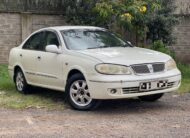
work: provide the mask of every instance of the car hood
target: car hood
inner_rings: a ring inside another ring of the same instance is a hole
[[[136,64],[149,63],[160,62],[164,62],[168,61],[171,57],[165,54],[155,51],[147,49],[135,47],[120,47],[116,48],[104,48],[94,49],[84,50],[78,51],[78,52],[95,58],[102,61],[102,62],[107,63],[117,64],[128,65]]]

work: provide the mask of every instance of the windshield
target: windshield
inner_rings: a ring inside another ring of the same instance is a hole
[[[109,31],[97,30],[80,29],[77,29],[73,30],[65,30],[61,32],[66,44],[67,48],[73,50],[80,50],[93,49],[100,48],[117,47],[130,47],[131,45],[125,42],[112,33],[108,32]]]

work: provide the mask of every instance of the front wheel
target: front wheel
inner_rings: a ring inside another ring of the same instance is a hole
[[[66,88],[66,92],[68,96],[68,100],[70,105],[75,109],[80,110],[90,110],[96,108],[99,104],[100,102],[98,100],[92,99],[89,91],[87,83],[85,79],[82,74],[76,74],[72,76],[68,79],[68,80]]]
[[[156,101],[161,98],[164,94],[162,92],[161,94],[157,94],[144,96],[140,96],[139,99],[143,101],[152,102]]]

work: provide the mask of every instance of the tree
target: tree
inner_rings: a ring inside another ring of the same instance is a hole
[[[160,0],[161,4],[161,8],[155,12],[153,13],[149,13],[148,15],[147,26],[149,30],[148,29],[147,35],[147,39],[153,40],[152,41],[152,43],[159,40],[164,41],[162,42],[168,45],[172,44],[174,41],[174,39],[172,35],[173,27],[178,24],[178,17],[177,17],[173,14],[176,7],[174,5],[173,0]]]
[[[65,15],[66,19],[70,24],[81,25],[88,25],[99,26],[107,28],[112,30],[119,27],[120,32],[124,32],[125,35],[125,31],[136,34],[136,43],[142,41],[146,46],[146,39],[151,40],[152,44],[155,41],[160,40],[169,45],[172,41],[172,30],[173,26],[177,24],[177,18],[172,14],[175,9],[173,5],[173,0],[115,0],[65,0]]]
[[[66,0],[65,3],[65,13],[66,21],[71,24],[78,25],[99,25],[99,19],[96,12],[94,10],[96,4],[98,0]]]
[[[100,0],[96,5],[96,10],[102,18],[103,20],[107,20],[107,24],[110,24],[107,26],[112,26],[112,24],[116,24],[126,31],[135,32],[137,37],[136,38],[136,42],[138,42],[140,37],[140,39],[146,39],[145,37],[148,30],[147,26],[148,18],[149,13],[153,13],[159,9],[160,8],[160,4],[158,0],[116,0],[112,1],[106,0]]]

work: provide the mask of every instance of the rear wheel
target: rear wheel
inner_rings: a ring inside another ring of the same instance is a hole
[[[17,91],[21,92],[19,93],[27,94],[28,93],[28,89],[29,87],[27,83],[24,75],[22,71],[20,70],[22,69],[17,69],[15,76],[15,84]]]
[[[139,99],[143,101],[152,102],[156,101],[161,98],[164,94],[162,92],[161,94],[157,94],[145,96],[140,96]]]
[[[75,74],[69,78],[67,83],[66,90],[68,97],[69,104],[75,109],[80,110],[90,110],[95,108],[99,105],[100,101],[91,98],[91,97],[86,80],[85,79],[82,74]]]

